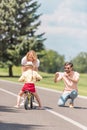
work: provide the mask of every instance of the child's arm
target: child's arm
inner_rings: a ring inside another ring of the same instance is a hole
[[[36,81],[40,81],[42,78],[42,76],[37,73],[36,80]]]
[[[23,75],[17,80],[20,82],[24,82],[24,76]]]

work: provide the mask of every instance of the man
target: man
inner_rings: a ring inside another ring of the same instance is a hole
[[[80,77],[79,73],[73,70],[73,64],[70,62],[66,62],[64,66],[64,72],[56,72],[55,75],[54,82],[59,82],[57,81],[63,80],[64,82],[64,87],[65,85],[63,93],[60,97],[58,103],[59,106],[64,106],[67,100],[70,99],[70,102],[69,107],[74,107],[74,99],[77,97],[78,93],[78,87],[79,75]]]

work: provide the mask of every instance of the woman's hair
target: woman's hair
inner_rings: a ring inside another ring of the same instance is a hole
[[[36,62],[37,60],[37,55],[35,51],[34,50],[30,50],[26,55],[27,59],[28,62],[29,60],[29,58],[32,57],[33,61]]]

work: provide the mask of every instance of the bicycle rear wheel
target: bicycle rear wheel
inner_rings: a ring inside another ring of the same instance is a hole
[[[24,107],[26,110],[34,108],[33,107],[33,95],[29,93],[28,96],[26,96],[24,104]]]
[[[31,93],[30,102],[30,109],[34,108],[33,107],[33,95]]]
[[[26,97],[24,103],[24,107],[27,111],[29,108],[28,103],[29,105],[29,101],[28,97]]]

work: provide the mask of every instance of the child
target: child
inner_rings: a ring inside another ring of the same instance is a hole
[[[29,63],[28,61],[25,65],[25,70],[22,74],[18,81],[22,82],[26,82],[25,83],[23,87],[20,91],[17,98],[17,105],[14,107],[19,108],[20,106],[20,101],[21,97],[24,93],[25,90],[29,90],[35,97],[39,105],[39,109],[40,108],[42,107],[39,96],[38,95],[35,88],[35,82],[41,80],[42,78],[37,72],[33,70],[33,63],[29,61]]]

